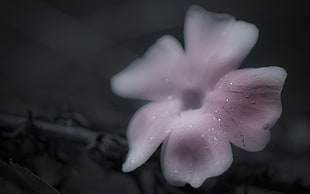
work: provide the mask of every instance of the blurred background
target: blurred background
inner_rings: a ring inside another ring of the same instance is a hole
[[[125,67],[136,58],[142,55],[146,49],[160,37],[166,34],[171,34],[183,44],[183,27],[186,10],[191,4],[198,4],[210,11],[230,14],[238,19],[254,23],[261,30],[258,42],[241,67],[281,66],[287,70],[288,76],[282,95],[283,111],[282,117],[272,129],[272,138],[266,149],[256,153],[249,153],[234,147],[234,165],[245,163],[251,167],[256,165],[258,169],[269,169],[278,182],[301,186],[310,187],[310,107],[309,79],[310,71],[308,66],[310,38],[310,13],[306,1],[246,0],[159,0],[155,1],[147,0],[29,0],[19,1],[1,0],[0,5],[0,115],[12,115],[22,118],[30,117],[69,126],[80,126],[96,132],[105,132],[124,136],[129,119],[135,111],[145,102],[117,97],[110,91],[110,78]],[[64,193],[86,194],[119,193],[139,193],[139,187],[144,187],[143,193],[152,193],[152,188],[156,184],[149,173],[143,174],[145,182],[140,185],[133,180],[132,175],[126,175],[116,169],[112,170],[91,160],[85,146],[68,141],[43,139],[48,142],[48,149],[42,149],[39,155],[33,148],[33,140],[19,142],[25,150],[16,150],[10,145],[16,138],[3,140],[0,145],[0,158],[6,161],[10,158],[31,170],[46,182]],[[232,189],[230,193],[285,193],[284,191],[257,186],[240,184]],[[192,193],[199,192],[188,189],[174,192]],[[203,193],[206,188],[210,183],[198,191]],[[160,189],[157,193],[165,193],[165,189]],[[59,154],[64,162],[59,162]]]

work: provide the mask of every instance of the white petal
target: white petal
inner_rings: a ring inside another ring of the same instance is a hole
[[[187,13],[185,24],[185,45],[186,55],[189,59],[192,77],[194,85],[204,86],[205,88],[212,87],[218,80],[222,76],[226,73],[238,67],[243,60],[248,54],[256,42],[258,37],[258,29],[252,24],[242,21],[236,21],[234,17],[226,14],[220,14],[209,12],[198,6],[192,6]]]
[[[181,186],[188,182],[191,186],[197,188],[208,178],[222,174],[232,164],[232,154],[230,144],[222,130],[217,127],[217,123],[213,119],[212,115],[193,111],[194,112],[187,112],[175,120],[172,124],[175,129],[169,136],[167,140],[165,140],[162,152],[161,162],[164,175],[168,182],[172,184],[172,185]]]
[[[164,36],[157,41],[153,46],[149,48],[145,55],[140,59],[135,60],[130,66],[112,78],[112,88],[115,93],[124,97],[137,98],[151,100],[166,100],[170,96],[174,96],[180,89],[178,85],[180,80],[180,75],[177,71],[183,62],[184,61],[183,50],[181,46],[177,40],[170,36]]]
[[[266,68],[248,69],[237,70],[229,73],[222,78],[216,86],[214,91],[208,97],[208,101],[203,109],[214,114],[219,121],[218,124],[227,134],[232,143],[248,151],[258,151],[263,149],[269,141],[270,137],[269,129],[273,126],[280,116],[282,109],[280,95],[286,77],[286,73],[284,69],[277,67],[264,67]]]
[[[131,121],[128,128],[127,135],[129,146],[129,152],[126,160],[123,166],[122,171],[127,172],[132,171],[144,163],[153,153],[172,130],[169,126],[169,121],[176,117],[179,109],[179,104],[174,101],[168,101],[164,102],[156,102],[148,104],[140,109],[134,116]]]

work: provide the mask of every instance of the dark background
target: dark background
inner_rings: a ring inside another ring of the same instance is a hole
[[[0,113],[26,116],[29,110],[34,116],[47,119],[68,112],[74,112],[90,128],[118,134],[125,134],[128,121],[133,114],[144,102],[119,98],[112,93],[110,87],[110,78],[125,67],[137,57],[142,55],[146,49],[162,35],[171,34],[183,43],[183,27],[186,10],[191,4],[198,4],[210,11],[227,13],[241,20],[256,24],[260,31],[259,39],[256,45],[241,67],[281,66],[287,70],[288,75],[282,95],[283,111],[282,117],[272,129],[272,139],[266,149],[257,153],[249,153],[234,147],[234,163],[246,162],[268,166],[278,170],[280,179],[289,182],[301,180],[303,185],[310,186],[310,158],[309,77],[310,13],[305,1],[235,0],[208,0],[204,1],[184,0],[133,1],[125,0],[33,0],[17,1],[1,0],[0,5]],[[32,158],[37,174],[50,184],[55,185],[59,177],[66,175],[66,184],[61,186],[61,192],[66,193],[87,194],[137,192],[137,188],[132,179],[120,172],[106,172],[102,167],[89,160],[85,149],[69,144],[63,149],[75,150],[74,154],[74,165],[64,167],[44,154]],[[249,187],[249,193],[267,193],[267,191],[255,187]],[[1,157],[8,157],[2,148]],[[234,193],[243,193],[242,187]],[[18,152],[10,157],[18,158]]]

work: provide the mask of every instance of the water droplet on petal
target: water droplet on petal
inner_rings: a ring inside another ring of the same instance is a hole
[[[214,141],[217,141],[217,137],[213,136]]]
[[[176,170],[174,170],[174,174],[177,174],[179,172]]]
[[[153,140],[154,138],[155,137],[151,136],[150,135],[149,140]]]
[[[192,128],[194,126],[191,124],[190,123],[189,128]]]
[[[232,113],[234,110],[234,108],[233,107],[229,107],[229,109]]]
[[[205,137],[205,134],[201,134],[200,137],[203,138]]]
[[[220,118],[217,119],[220,123],[222,119]]]
[[[249,102],[250,104],[254,104],[255,102],[255,100],[251,98],[250,100],[249,98]]]
[[[207,146],[203,147],[206,149],[209,149],[209,147]]]
[[[172,100],[173,99],[173,95],[172,97],[171,95],[167,97],[168,100]]]
[[[244,95],[245,98],[248,98],[249,96],[250,95],[246,92]]]
[[[152,118],[153,120],[157,118],[156,117],[155,115],[152,115]]]
[[[227,98],[224,100],[227,102],[230,100]]]
[[[265,124],[264,126],[263,124],[263,129],[265,130],[269,130],[270,129],[270,125],[269,124]]]
[[[228,83],[231,85],[233,85],[233,82]]]

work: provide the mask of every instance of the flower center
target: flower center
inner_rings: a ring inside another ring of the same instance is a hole
[[[182,103],[182,107],[180,107],[184,110],[190,110],[197,109],[201,108],[205,96],[200,92],[196,90],[188,90],[184,92],[183,93],[181,97]]]

